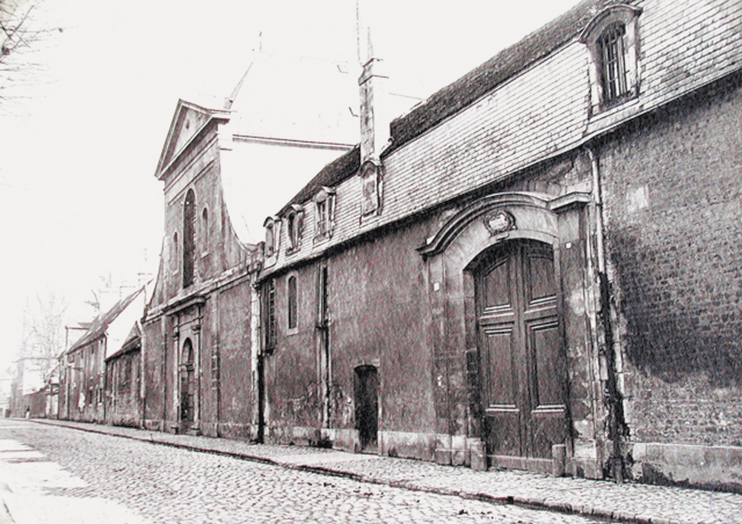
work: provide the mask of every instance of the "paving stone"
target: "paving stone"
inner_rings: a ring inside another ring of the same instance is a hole
[[[235,456],[284,466],[290,475],[309,474],[305,469],[360,479],[367,485],[358,489],[363,493],[394,486],[415,491],[411,494],[401,494],[398,503],[402,507],[410,501],[409,497],[425,497],[431,494],[459,495],[463,504],[471,502],[483,504],[496,513],[499,508],[513,506],[497,506],[475,500],[480,494],[495,499],[511,498],[526,505],[546,507],[561,512],[551,514],[573,518],[569,511],[586,515],[614,515],[643,522],[674,522],[682,524],[742,522],[742,495],[670,487],[633,484],[618,485],[610,482],[567,478],[556,478],[544,475],[513,471],[497,471],[479,472],[463,467],[442,466],[426,462],[368,455],[354,455],[333,450],[293,446],[257,445],[242,441],[151,432],[137,429],[53,421],[44,421],[47,425],[55,424],[139,440]],[[473,520],[472,512],[455,516],[457,521],[487,521],[485,514],[480,514]],[[338,477],[325,477],[325,481],[333,485],[321,487],[332,491],[336,483],[348,481]],[[183,462],[180,474],[189,475],[189,462]],[[233,489],[251,489],[252,483],[236,484]],[[404,511],[399,514],[393,513],[393,519],[407,517]],[[417,512],[414,518],[423,518],[424,513]],[[367,498],[363,509],[370,510]],[[442,499],[457,499],[451,496]]]

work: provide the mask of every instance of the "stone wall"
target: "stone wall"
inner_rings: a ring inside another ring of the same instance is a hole
[[[631,442],[683,444],[701,446],[742,446],[742,353],[738,342],[742,339],[742,317],[739,308],[742,298],[742,191],[739,182],[742,171],[742,79],[738,73],[635,122],[607,138],[599,153],[606,207],[608,252],[612,267],[624,361],[622,369],[626,416]],[[677,475],[688,475],[687,469],[682,473],[665,472],[665,476],[682,481]]]
[[[106,361],[106,422],[110,424],[136,427],[140,426],[142,417],[140,392],[141,376],[141,350],[133,350]]]

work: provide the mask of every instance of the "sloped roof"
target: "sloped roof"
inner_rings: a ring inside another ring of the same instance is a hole
[[[104,359],[107,361],[116,358],[121,355],[136,349],[141,348],[141,340],[142,334],[140,322],[136,321],[124,341],[122,347]]]
[[[518,42],[500,52],[492,58],[451,84],[441,89],[406,114],[393,120],[390,125],[392,144],[383,154],[386,155],[475,102],[479,98],[568,42],[584,29],[592,18],[606,7],[627,2],[616,0],[584,0],[571,9]],[[357,148],[322,169],[282,210],[293,204],[306,202],[322,186],[333,186],[354,175],[359,168],[359,152]]]
[[[297,193],[294,197],[281,211],[281,213],[285,211],[293,204],[303,203],[311,199],[321,187],[331,187],[335,186],[358,171],[360,167],[360,146],[355,146],[354,148],[326,166],[306,185]]]
[[[583,0],[573,8],[511,46],[500,52],[492,58],[459,79],[430,96],[426,101],[405,115],[391,122],[392,149],[397,148],[413,139],[452,115],[467,107],[485,94],[568,42],[577,34],[583,30],[594,16],[607,7],[612,5],[632,2],[615,0]]]
[[[109,327],[129,306],[144,290],[144,286],[128,296],[120,300],[108,311],[100,315],[92,322],[90,327],[84,335],[70,347],[67,354],[79,348],[84,346],[105,334]]]
[[[325,166],[352,149],[359,139],[359,120],[354,112],[358,99],[358,69],[340,62],[314,58],[261,52],[256,54],[225,106],[230,109],[230,120],[225,132],[224,142],[231,140],[231,146],[220,151],[221,178],[224,198],[232,226],[239,239],[247,245],[262,240],[264,219],[279,209]]]
[[[264,52],[256,52],[245,72],[225,104],[225,109],[230,110],[232,133],[240,135],[321,142],[352,144],[358,142],[359,130],[358,117],[354,115],[358,97],[358,68],[343,62],[310,57]]]

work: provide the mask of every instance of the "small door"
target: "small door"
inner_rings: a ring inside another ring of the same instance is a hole
[[[557,303],[558,291],[552,246],[534,241],[518,241],[508,243],[488,253],[475,272],[479,347],[481,357],[485,437],[488,455],[492,457],[520,457],[530,459],[551,459],[552,445],[564,443],[567,437],[566,382],[566,368],[559,311]]]
[[[361,447],[362,450],[373,451],[377,450],[378,434],[378,375],[377,368],[373,366],[361,366],[355,369],[355,396],[356,418],[356,427],[359,431]]]

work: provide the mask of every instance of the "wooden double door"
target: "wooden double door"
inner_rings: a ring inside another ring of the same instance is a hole
[[[483,429],[490,463],[496,465],[531,468],[534,463],[548,468],[552,454],[552,445],[565,443],[568,433],[566,364],[559,304],[559,287],[555,271],[553,250],[550,245],[534,241],[508,241],[488,252],[475,271],[478,339],[481,366],[482,399],[484,411]]]

